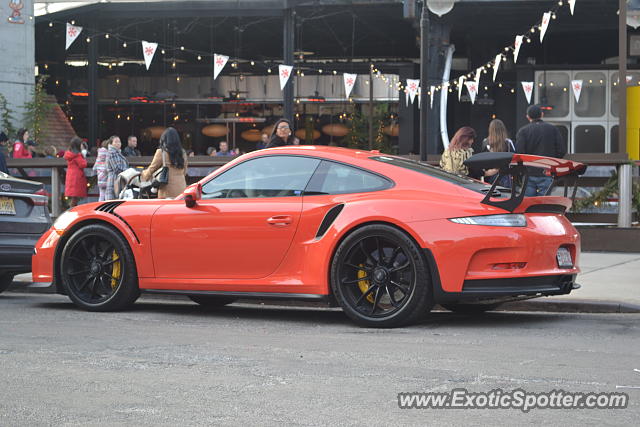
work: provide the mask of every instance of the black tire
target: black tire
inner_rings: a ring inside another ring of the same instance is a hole
[[[481,314],[487,311],[492,311],[502,304],[501,303],[483,304],[464,304],[457,303],[453,304],[442,304],[441,306],[446,309],[450,311],[462,314],[475,315]]]
[[[433,306],[432,288],[428,266],[419,246],[407,234],[389,225],[375,224],[362,227],[346,237],[335,252],[331,266],[331,285],[334,296],[347,316],[361,326],[387,328],[403,326],[414,322],[430,311]]]
[[[204,307],[209,308],[215,308],[224,306],[236,302],[237,298],[221,296],[201,295],[192,295],[188,297],[194,302]]]
[[[135,302],[140,294],[134,257],[126,240],[116,231],[108,226],[95,224],[85,226],[76,231],[67,241],[61,254],[60,277],[62,285],[67,294],[76,305],[88,311],[115,311],[125,309]]]
[[[1,293],[8,289],[11,285],[13,281],[14,275],[15,274],[9,273],[4,273],[0,274],[0,293]]]

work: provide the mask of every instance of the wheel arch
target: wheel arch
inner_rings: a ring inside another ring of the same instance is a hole
[[[138,268],[137,261],[137,257],[135,257],[135,252],[131,243],[131,236],[129,236],[118,227],[110,221],[100,218],[87,218],[89,219],[82,220],[72,225],[61,237],[56,246],[54,256],[53,271],[53,275],[56,292],[62,294],[66,294],[59,279],[60,277],[60,264],[62,253],[67,242],[77,231],[84,227],[91,225],[102,225],[111,229],[120,235],[124,240],[133,254],[136,267],[136,271]]]

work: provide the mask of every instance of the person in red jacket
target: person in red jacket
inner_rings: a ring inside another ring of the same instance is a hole
[[[65,196],[70,198],[70,207],[76,206],[81,198],[87,198],[87,180],[83,171],[87,166],[87,162],[81,152],[82,139],[75,137],[71,140],[69,149],[64,153],[64,158],[67,162],[67,169],[65,183]]]
[[[29,136],[29,132],[26,129],[22,128],[17,132],[17,139],[13,145],[12,158],[32,158],[32,154],[31,150],[27,147],[26,142]]]

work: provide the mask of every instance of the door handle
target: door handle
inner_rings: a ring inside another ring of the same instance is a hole
[[[289,225],[292,223],[293,219],[291,216],[287,215],[277,215],[267,219],[267,223],[268,223],[275,226],[280,226],[280,227]]]

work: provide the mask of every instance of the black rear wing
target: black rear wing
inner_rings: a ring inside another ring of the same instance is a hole
[[[573,186],[572,200],[574,199],[577,189],[577,178],[586,171],[587,165],[569,160],[524,154],[504,152],[486,152],[473,155],[463,163],[467,166],[476,169],[499,169],[498,175],[481,203],[501,208],[512,212],[522,203],[529,176],[526,167],[534,167],[543,169],[544,174],[553,178],[562,177],[569,178],[568,184]],[[511,176],[511,197],[507,199],[491,200],[501,176]],[[517,182],[523,182],[519,194],[517,190]]]

